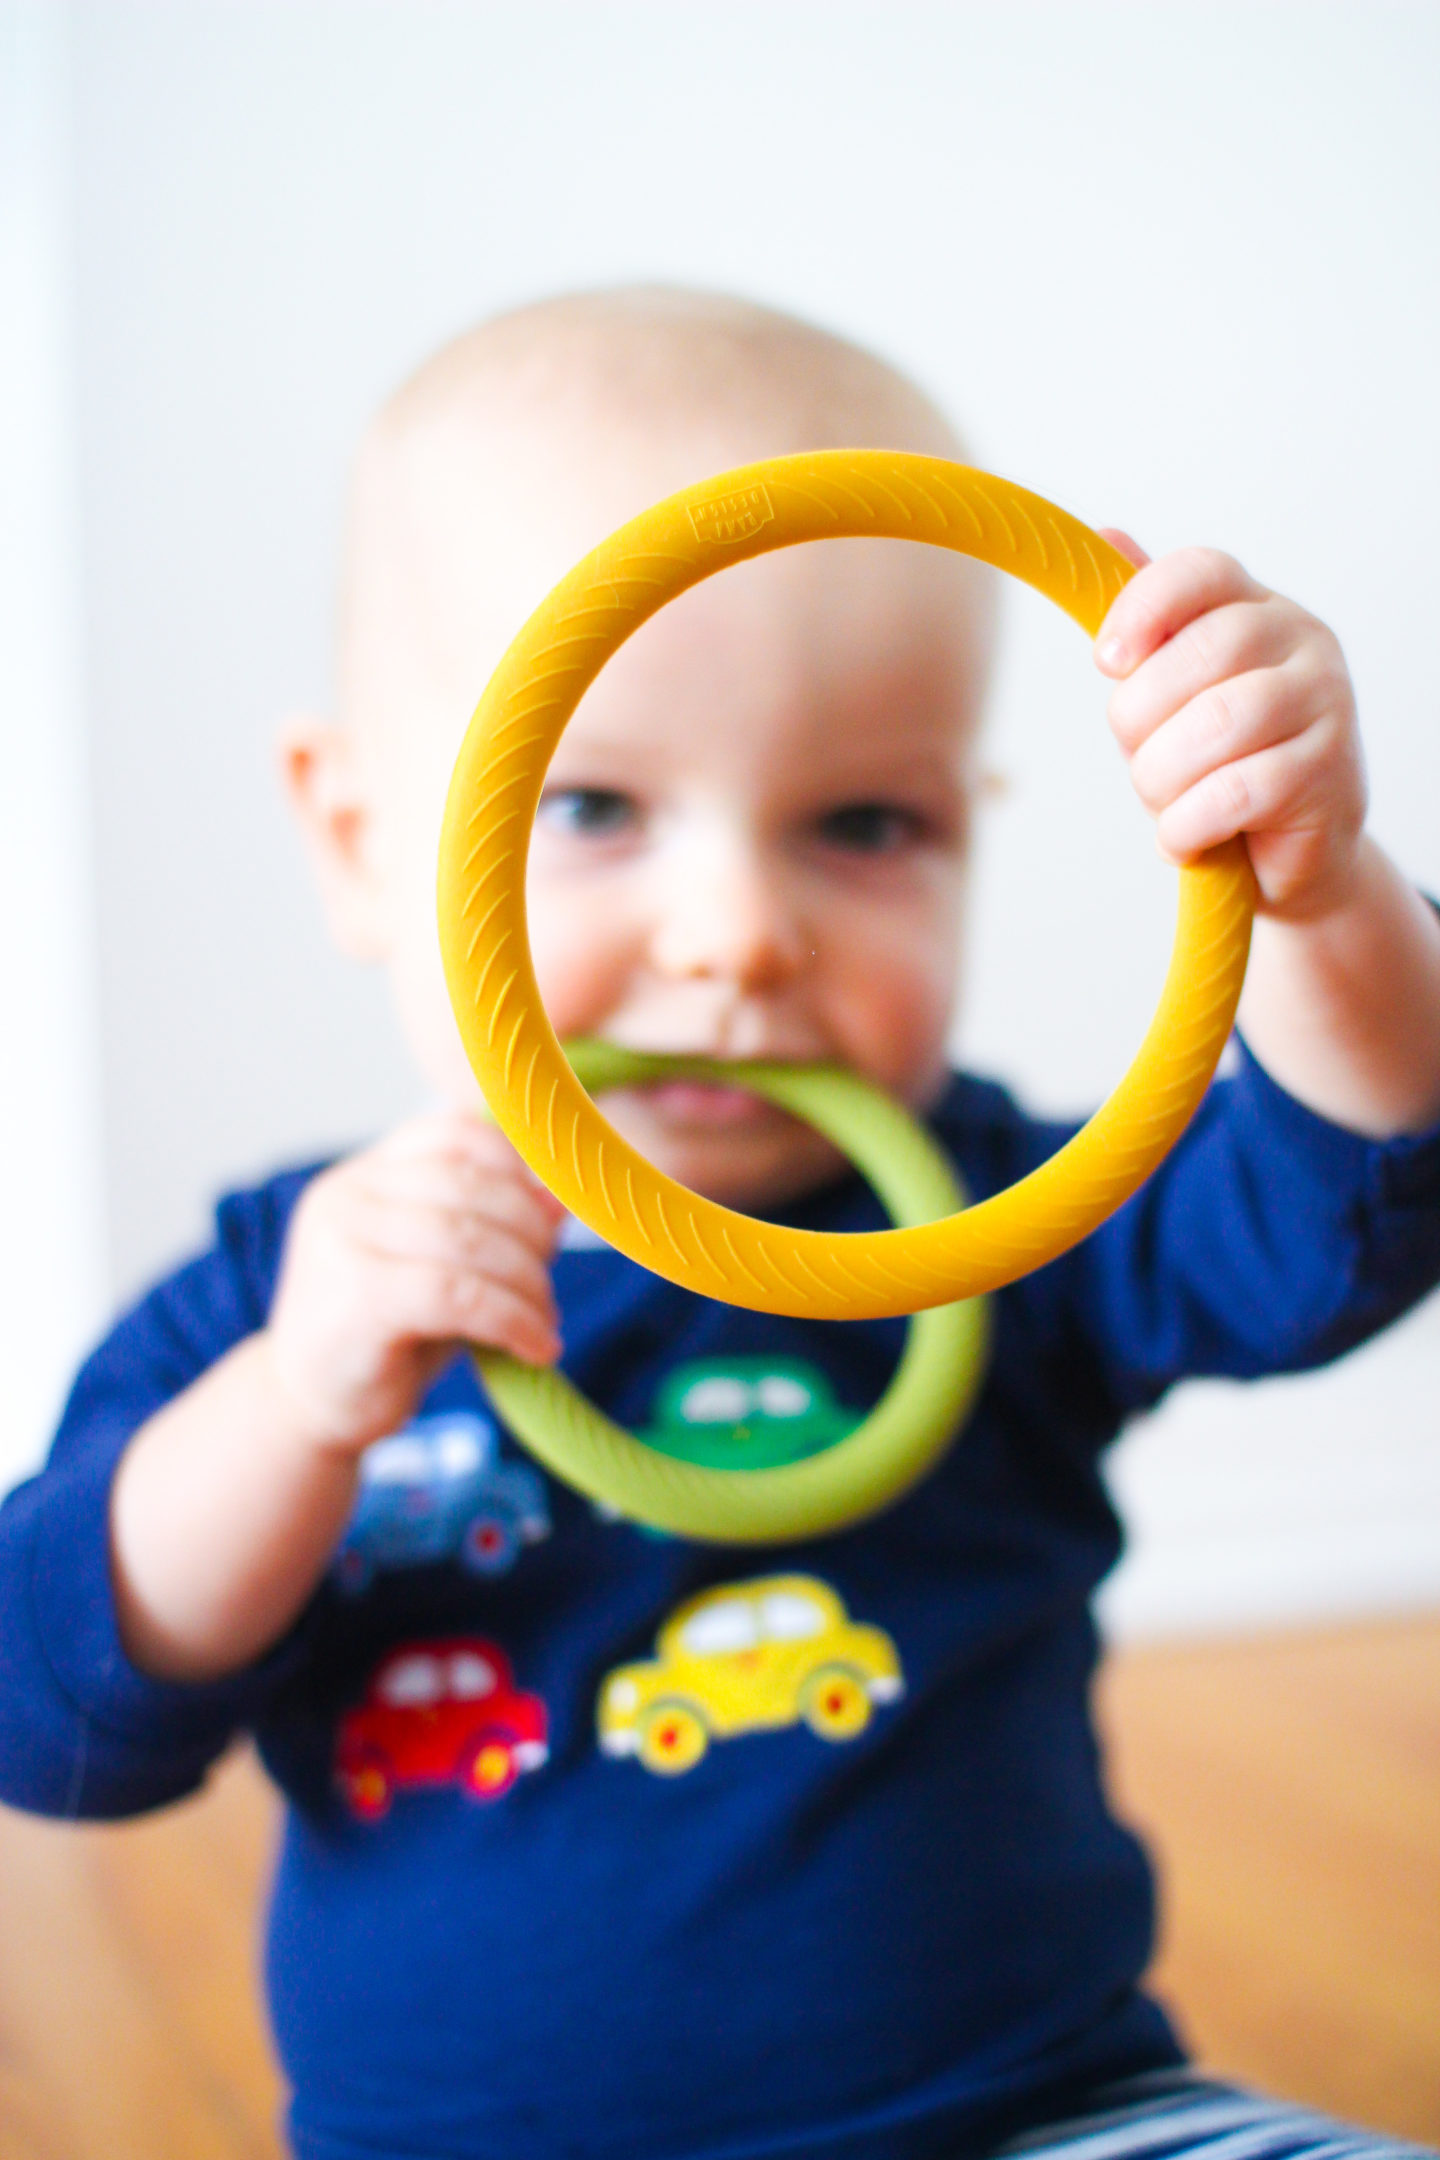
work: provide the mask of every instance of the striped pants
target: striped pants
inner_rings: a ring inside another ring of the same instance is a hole
[[[1022,2135],[998,2148],[998,2160],[1101,2160],[1297,2160],[1438,2160],[1434,2150],[1350,2125],[1181,2071],[1165,2071],[1126,2081],[1097,2093],[1086,2113]]]

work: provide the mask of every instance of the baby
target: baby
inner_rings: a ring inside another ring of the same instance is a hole
[[[445,785],[474,698],[514,630],[579,555],[652,500],[745,459],[842,443],[961,455],[943,416],[889,366],[807,326],[735,301],[652,290],[557,300],[493,322],[444,350],[388,404],[359,453],[344,590],[338,719],[291,725],[283,765],[338,943],[388,970],[399,1023],[437,1108],[327,1169],[289,1172],[221,1204],[216,1245],[127,1315],[81,1373],[48,1468],[0,1510],[0,1795],[53,1813],[121,1815],[191,1791],[237,1728],[251,1727],[291,1806],[271,1918],[268,1977],[298,2151],[314,2160],[930,2156],[988,2151],[1021,2130],[1059,2148],[1099,2112],[1133,2151],[1193,2149],[1245,2127],[1247,2154],[1323,2143],[1325,2129],[1190,2077],[1163,2013],[1140,1992],[1153,1922],[1144,1856],[1106,1810],[1086,1706],[1096,1647],[1087,1601],[1120,1546],[1097,1462],[1124,1419],[1188,1373],[1256,1374],[1323,1362],[1388,1322],[1440,1276],[1440,923],[1369,838],[1350,683],[1331,633],[1220,554],[1190,549],[1144,567],[1113,607],[1095,651],[1136,789],[1176,861],[1243,832],[1261,891],[1241,1062],[1143,1193],[1082,1247],[999,1297],[992,1364],[978,1409],[941,1468],[884,1517],[778,1556],[651,1538],[538,1475],[498,1427],[458,1346],[481,1341],[566,1370],[631,1427],[855,1416],[883,1390],[903,1325],[832,1328],[706,1305],[584,1237],[484,1120],[447,1005],[433,920],[436,843]],[[991,621],[989,573],[940,551],[850,540],[777,553],[707,581],[646,625],[588,693],[550,769],[531,854],[530,915],[538,979],[557,1032],[724,1059],[840,1060],[925,1115],[978,1196],[1022,1176],[1066,1136],[947,1066]],[[822,1139],[741,1088],[675,1080],[606,1097],[615,1125],[672,1176],[730,1205],[833,1231],[875,1226],[876,1203]]]

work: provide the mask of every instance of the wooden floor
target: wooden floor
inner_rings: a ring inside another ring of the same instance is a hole
[[[1113,1659],[1101,1692],[1118,1802],[1160,1854],[1165,1884],[1165,1938],[1155,1977],[1207,2065],[1375,2125],[1440,2144],[1440,1618],[1319,1636],[1135,1652]],[[0,1814],[0,2160],[276,2160],[279,2092],[255,2002],[257,1910],[274,1828],[274,1806],[250,1758],[227,1764],[203,1799],[138,1825],[76,1830]]]
[[[1202,2062],[1295,2099],[1440,2146],[1440,1619],[1402,1625],[1202,1648],[1152,1650],[1114,1659],[1102,1685],[1101,1717],[1111,1742],[1112,1790],[1122,1812],[1144,1829],[1161,1864],[1163,1943],[1151,1983],[1176,2012]]]

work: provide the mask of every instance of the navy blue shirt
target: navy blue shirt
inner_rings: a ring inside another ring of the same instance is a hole
[[[289,1215],[308,1172],[288,1173],[221,1203],[215,1245],[129,1312],[80,1373],[47,1467],[0,1508],[0,1798],[60,1815],[123,1816],[190,1792],[236,1729],[250,1728],[291,1804],[270,1919],[268,1979],[299,2153],[321,2160],[404,2154],[461,2160],[836,2160],[970,2151],[1097,2081],[1177,2060],[1176,2041],[1138,1985],[1152,1948],[1152,1887],[1142,1850],[1107,1810],[1087,1702],[1097,1647],[1089,1599],[1121,1547],[1098,1458],[1121,1424],[1186,1374],[1253,1376],[1321,1364],[1381,1327],[1440,1279],[1440,1135],[1374,1145],[1311,1116],[1244,1057],[1143,1192],[1081,1247],[998,1296],[992,1361],[978,1406],[939,1469],[886,1514],[845,1533],[774,1552],[690,1545],[608,1519],[526,1463],[461,1363],[442,1376],[413,1425],[371,1451],[356,1516],[326,1580],[290,1636],[263,1662],[216,1686],[163,1686],[131,1667],[118,1641],[105,1554],[109,1484],[127,1437],[267,1315]],[[904,1323],[812,1324],[714,1306],[655,1279],[603,1247],[557,1257],[566,1370],[612,1415],[637,1428],[852,1417],[878,1397],[897,1357]],[[957,1077],[930,1122],[977,1197],[1021,1177],[1069,1134],[1027,1119],[998,1088]],[[873,1227],[877,1205],[853,1179],[811,1198],[788,1218],[817,1229]]]

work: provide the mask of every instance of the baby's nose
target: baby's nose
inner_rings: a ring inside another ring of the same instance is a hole
[[[802,963],[806,948],[802,930],[787,897],[779,867],[766,864],[758,848],[736,836],[710,833],[676,847],[666,867],[665,887],[657,911],[651,955],[659,971],[674,978],[724,980],[750,992],[774,987],[792,976]]]

